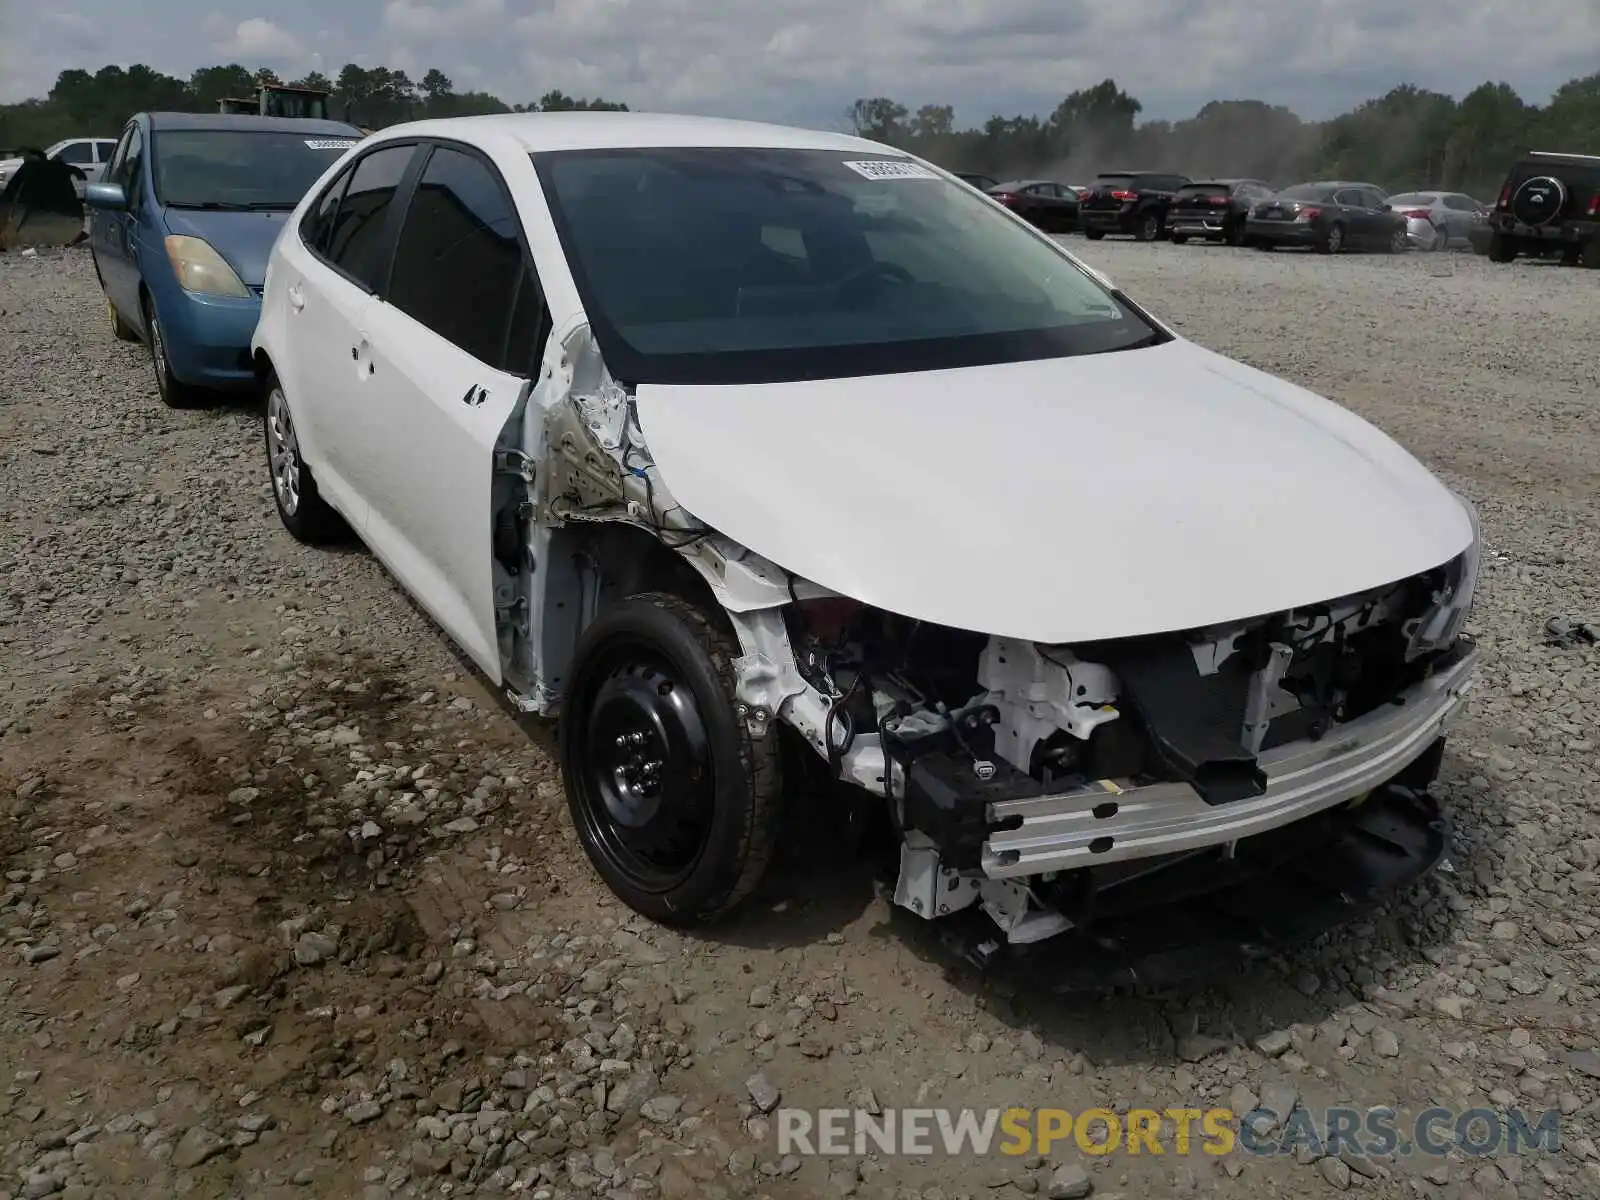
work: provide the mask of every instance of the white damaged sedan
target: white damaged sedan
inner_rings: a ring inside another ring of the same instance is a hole
[[[811,766],[887,817],[900,844],[895,902],[925,918],[986,915],[984,953],[1074,930],[1104,939],[1140,911],[1228,914],[1241,942],[1264,939],[1289,894],[1378,895],[1431,869],[1443,854],[1443,815],[1428,791],[1477,654],[1464,630],[1479,567],[1475,513],[1390,437],[1331,401],[1186,341],[1056,243],[947,173],[900,151],[854,137],[730,121],[637,114],[516,114],[412,123],[366,138],[310,189],[274,249],[253,349],[265,392],[265,446],[283,524],[312,543],[351,528],[520,711],[558,718],[566,795],[586,854],[622,901],[656,920],[685,926],[723,914],[754,890],[773,852],[784,789]]]

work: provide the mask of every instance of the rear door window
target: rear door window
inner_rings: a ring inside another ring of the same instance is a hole
[[[347,167],[334,178],[305,213],[300,224],[300,234],[306,246],[322,257],[326,258],[340,203],[351,176],[351,168]]]
[[[83,166],[93,165],[94,161],[93,147],[90,141],[77,141],[66,144],[56,155],[57,160],[74,165]]]
[[[387,297],[390,303],[486,365],[519,373],[530,370],[542,304],[538,282],[521,244],[519,221],[499,174],[485,161],[466,151],[441,146],[433,149],[409,203],[395,253],[394,270]]]
[[[417,147],[408,143],[373,150],[355,164],[348,187],[341,201],[328,239],[327,260],[358,285],[371,292],[381,291],[386,283],[394,243],[391,218],[396,192]]]

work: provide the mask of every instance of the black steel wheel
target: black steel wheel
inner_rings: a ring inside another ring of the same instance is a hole
[[[733,661],[740,653],[736,641],[701,610],[674,595],[651,593],[631,597],[599,616],[583,634],[563,709],[560,740],[563,773],[569,808],[587,856],[609,887],[629,907],[657,921],[678,926],[697,925],[731,910],[758,885],[772,853],[778,816],[779,778],[775,728],[756,738],[736,713]]]

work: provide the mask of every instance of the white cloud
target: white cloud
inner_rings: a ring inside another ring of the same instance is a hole
[[[480,33],[504,24],[508,19],[504,0],[458,0],[453,4],[435,5],[416,3],[411,0],[391,0],[384,8],[383,23],[386,29],[399,36],[413,38],[438,38]]]
[[[1257,98],[1288,105],[1307,116],[1328,116],[1405,81],[1460,95],[1487,79],[1504,79],[1535,103],[1568,78],[1593,71],[1600,60],[1600,15],[1592,0],[1518,0],[1516,36],[1508,35],[1504,0],[1457,0],[1446,9],[1371,0],[888,0],[428,0],[161,0],[162,22],[152,23],[128,0],[50,0],[30,21],[7,21],[0,42],[0,101],[44,93],[61,69],[141,62],[183,76],[210,62],[233,60],[295,72],[309,69],[311,47],[323,54],[329,74],[348,61],[379,66],[391,50],[513,102],[555,89],[622,100],[637,108],[673,109],[829,124],[858,96],[888,95],[908,105],[951,103],[962,123],[979,123],[992,113],[1048,112],[1066,93],[1110,76],[1144,103],[1147,116],[1182,118],[1213,98]]]
[[[307,50],[301,41],[292,34],[264,18],[254,17],[240,22],[235,28],[231,37],[216,47],[218,52],[230,57],[253,61],[301,60],[307,56]]]

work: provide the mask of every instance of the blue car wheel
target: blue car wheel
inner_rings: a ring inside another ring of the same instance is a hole
[[[164,404],[172,408],[190,408],[197,400],[196,390],[177,379],[173,374],[164,334],[152,300],[147,295],[143,302],[145,323],[148,334],[148,341],[159,394]]]

